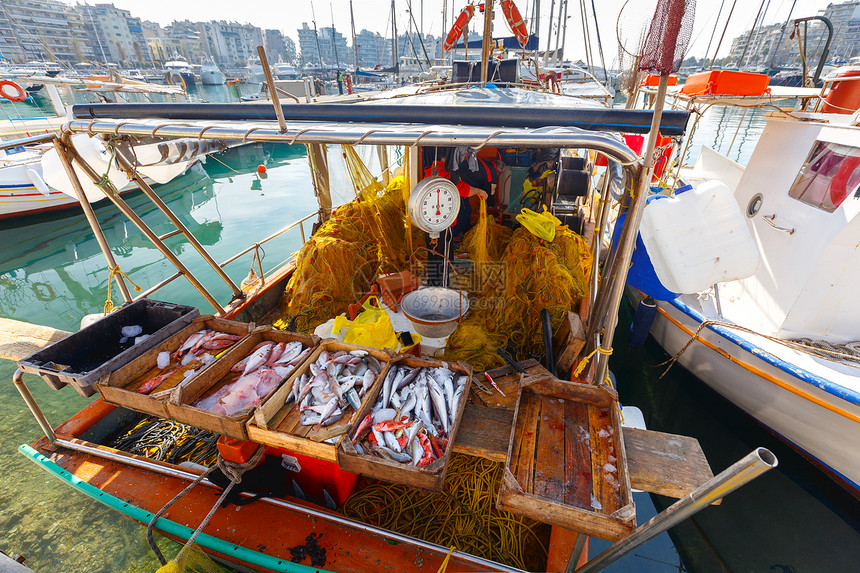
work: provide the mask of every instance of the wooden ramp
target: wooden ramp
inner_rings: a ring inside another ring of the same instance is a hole
[[[0,358],[17,361],[30,355],[72,334],[61,330],[10,319],[0,318]]]

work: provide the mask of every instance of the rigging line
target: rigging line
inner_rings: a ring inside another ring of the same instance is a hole
[[[787,17],[781,28],[779,36],[776,43],[776,47],[772,50],[770,54],[770,58],[768,64],[768,69],[772,68],[774,58],[778,55],[779,51],[785,32],[786,28],[790,22],[791,16],[796,5],[797,0],[793,0],[792,4]]]
[[[742,66],[745,56],[752,42],[755,29],[764,8],[765,2],[767,0],[762,0],[760,4],[758,12],[755,18],[751,29],[742,53],[739,59],[737,67],[740,70]]]
[[[721,0],[720,8],[719,8],[713,30],[712,30],[708,45],[705,52],[705,58],[710,51],[712,43],[718,24],[725,2],[725,0]]]
[[[608,77],[605,62],[601,39],[599,29],[598,21],[596,15],[596,10],[594,0],[591,0],[592,11],[595,27],[597,39],[599,55],[603,69],[604,75],[604,83],[607,84],[608,82]]]
[[[593,53],[591,43],[590,35],[588,31],[587,10],[585,0],[580,0],[580,4],[581,20],[583,31],[584,40],[587,62],[591,76],[594,76]],[[567,2],[565,2],[565,16],[567,12]]]
[[[732,14],[737,3],[737,0],[733,0],[732,6],[727,17],[726,23],[723,31],[714,53],[714,55],[709,68],[713,68],[716,59],[723,40],[725,36]]]

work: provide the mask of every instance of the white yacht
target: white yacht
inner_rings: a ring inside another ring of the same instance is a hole
[[[220,85],[224,84],[224,75],[215,63],[213,58],[210,57],[207,61],[202,64],[200,72],[201,82],[204,85]]]
[[[196,85],[196,79],[191,66],[184,57],[174,53],[173,59],[164,63],[165,75],[165,79],[169,84],[180,85],[183,83],[187,86],[192,86]]]

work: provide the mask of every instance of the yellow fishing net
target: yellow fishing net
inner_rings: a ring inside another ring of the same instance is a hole
[[[468,255],[472,261],[476,279],[471,289],[474,294],[484,294],[494,285],[487,285],[493,277],[493,270],[495,266],[490,261],[499,261],[512,235],[513,231],[508,227],[498,224],[493,217],[488,216],[485,199],[480,201],[478,222],[473,227],[467,231],[457,253]]]
[[[297,266],[287,286],[282,315],[274,324],[277,328],[286,328],[294,319],[294,328],[301,332],[310,332],[318,325],[346,311],[349,304],[357,301],[367,292],[380,274],[398,271],[406,267],[410,258],[409,241],[420,240],[420,236],[407,225],[405,202],[407,183],[404,177],[394,177],[385,189],[374,179],[352,147],[343,146],[347,170],[356,191],[357,199],[334,210],[331,216],[302,247],[297,256]]]
[[[588,291],[592,257],[590,248],[583,238],[566,227],[558,225],[552,242],[541,240],[522,227],[514,232],[501,259],[501,265],[497,270],[501,280],[487,281],[484,296],[450,337],[444,355],[445,360],[464,360],[478,370],[503,365],[502,361],[495,353],[496,348],[507,347],[518,360],[544,355],[540,311],[545,308],[549,311],[553,328],[557,328],[566,312],[574,308]]]
[[[546,565],[549,527],[531,519],[496,509],[495,504],[503,468],[502,464],[461,454],[452,456],[442,492],[429,492],[405,485],[376,482],[353,493],[342,508],[344,515],[381,527],[529,571],[544,570]]]

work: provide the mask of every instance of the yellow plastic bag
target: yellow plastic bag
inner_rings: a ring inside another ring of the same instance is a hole
[[[345,325],[347,330],[343,339],[345,343],[358,345],[381,349],[386,348],[396,350],[399,346],[391,321],[386,311],[380,307],[377,297],[371,296],[362,305],[364,310],[357,315],[355,320],[351,321],[343,316],[336,317],[332,330],[333,334],[338,334]]]
[[[538,213],[524,207],[515,219],[532,234],[541,239],[551,242],[555,239],[556,226],[561,225],[561,221],[556,218],[544,208],[544,213]]]

